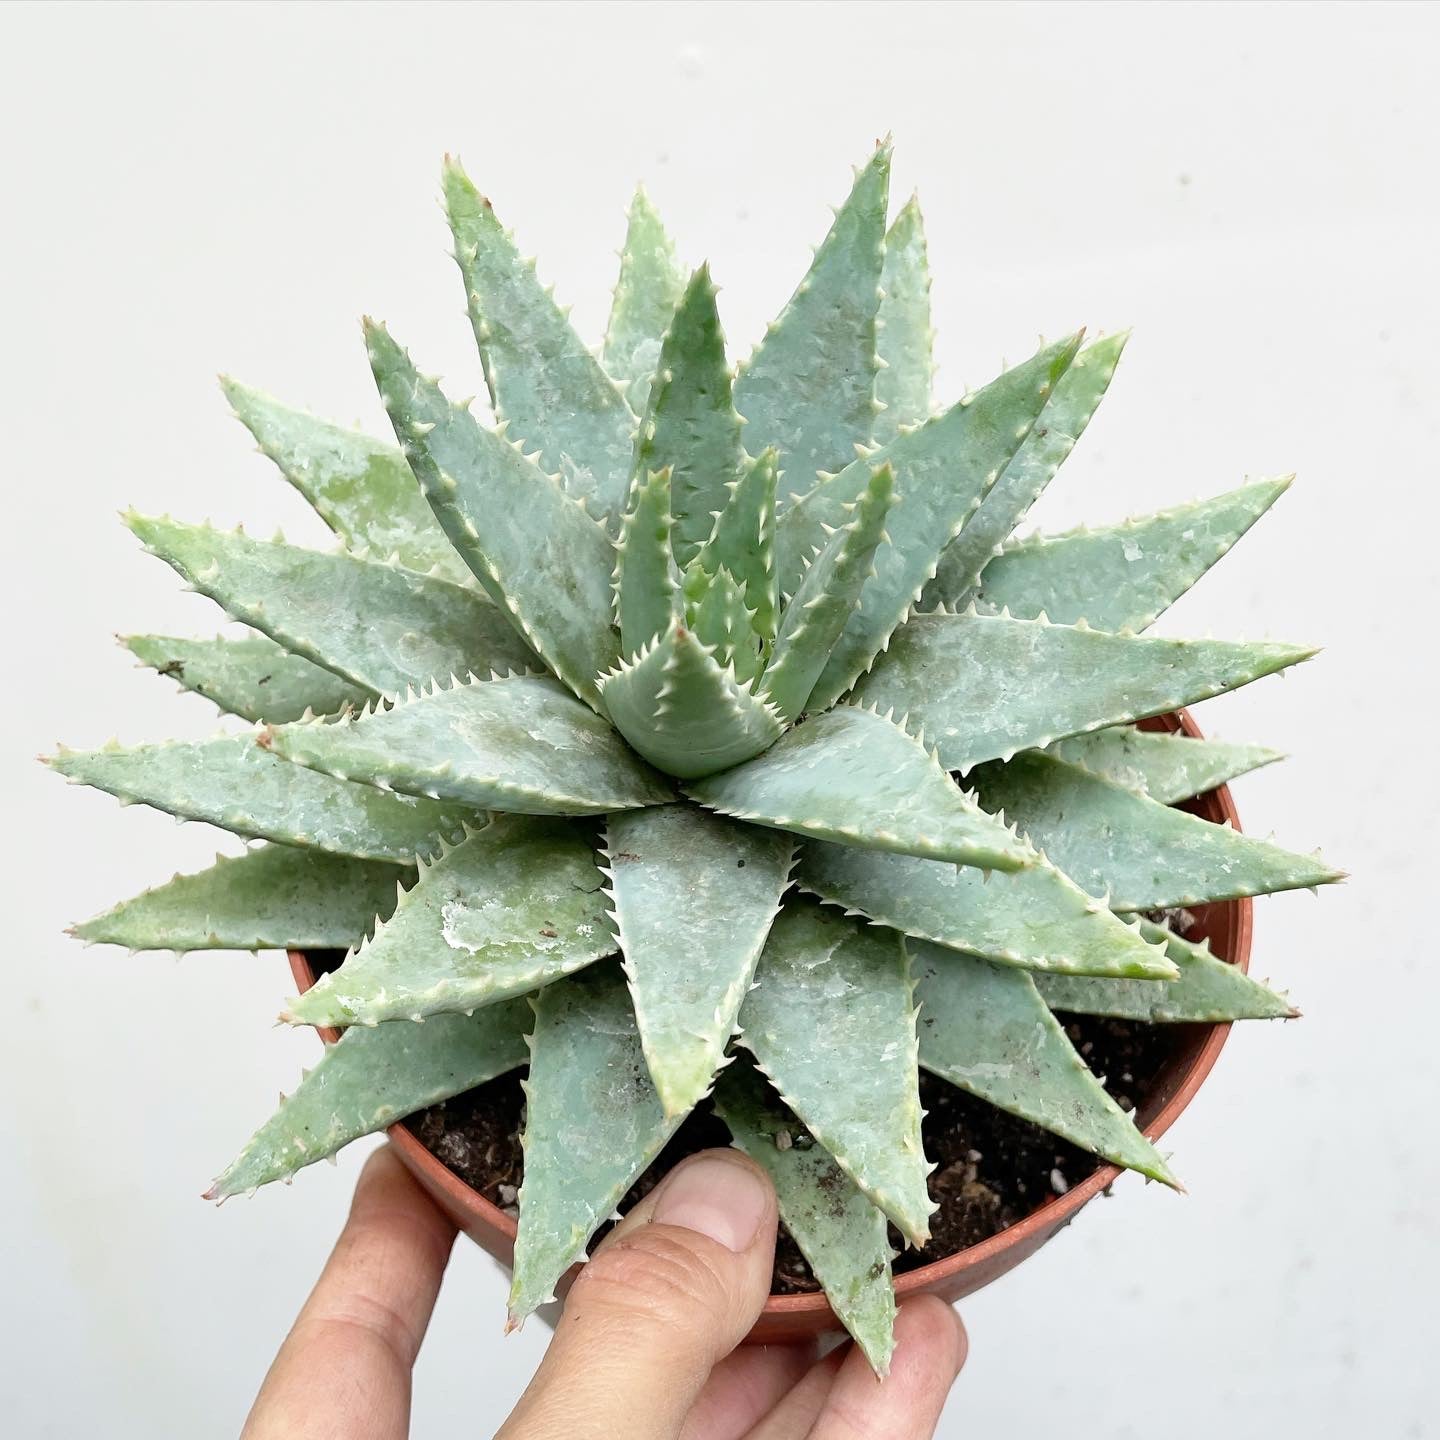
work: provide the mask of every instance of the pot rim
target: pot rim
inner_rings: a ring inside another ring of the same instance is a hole
[[[1064,1194],[1052,1196],[1019,1221],[986,1240],[894,1277],[896,1297],[932,1288],[936,1283],[989,1263],[1008,1250],[1062,1226],[1123,1173],[1123,1168],[1107,1162]],[[436,1158],[401,1121],[388,1127],[388,1137],[414,1169],[424,1172],[428,1184],[460,1211],[514,1243],[518,1224]],[[1152,1142],[1162,1137],[1189,1105],[1209,1075],[1230,1033],[1231,1022],[1211,1023],[1204,1041],[1181,1073],[1170,1097],[1141,1131]],[[1253,927],[1253,905],[1250,896],[1220,903],[1230,912],[1232,939],[1226,959],[1248,973]],[[768,1296],[762,1316],[818,1315],[831,1309],[823,1290],[800,1294]],[[1239,816],[1227,785],[1205,793],[1223,823],[1240,832]],[[1186,708],[1151,720],[1165,729],[1198,739],[1204,735]],[[306,951],[287,950],[292,975],[302,992],[315,982]],[[325,1043],[333,1043],[340,1033],[332,1027],[314,1027]]]

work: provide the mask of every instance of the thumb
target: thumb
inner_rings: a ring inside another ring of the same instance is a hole
[[[550,1347],[532,1383],[496,1440],[572,1440],[576,1436],[626,1436],[628,1440],[673,1440],[714,1365],[740,1342],[758,1315],[769,1292],[777,1225],[776,1199],[770,1181],[754,1163],[735,1150],[710,1150],[685,1160],[617,1226],[576,1278]]]

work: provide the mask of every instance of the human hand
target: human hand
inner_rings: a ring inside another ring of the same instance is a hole
[[[773,1189],[758,1168],[736,1151],[718,1150],[688,1158],[626,1216],[579,1273],[544,1361],[496,1440],[856,1440],[923,1440],[931,1434],[967,1350],[965,1331],[953,1311],[934,1297],[916,1296],[900,1305],[891,1374],[878,1382],[861,1354],[847,1343],[818,1360],[815,1344],[738,1347],[768,1295],[777,1222]],[[454,1238],[454,1229],[387,1147],[372,1157],[361,1176],[349,1221],[328,1264],[264,1382],[241,1440],[403,1440],[408,1428],[411,1371]]]

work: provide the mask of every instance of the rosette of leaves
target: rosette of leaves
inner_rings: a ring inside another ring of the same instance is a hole
[[[1336,879],[1328,866],[1170,807],[1274,756],[1270,751],[1140,731],[1133,724],[1306,660],[1306,646],[1154,638],[1143,632],[1286,488],[1281,479],[1089,531],[1010,538],[1076,442],[1110,383],[1126,337],[1060,339],[947,407],[933,407],[929,281],[920,212],[913,200],[888,220],[888,145],[863,166],[796,292],[745,363],[732,370],[707,267],[686,276],[649,201],[635,198],[607,335],[593,354],[458,164],[446,163],[444,194],[494,423],[452,400],[381,326],[367,322],[365,344],[396,444],[338,428],[231,381],[227,396],[255,439],[340,538],[329,552],[132,513],[124,518],[143,544],[248,630],[236,639],[127,638],[138,659],[257,727],[205,740],[62,752],[50,762],[69,778],[263,843],[114,907],[75,933],[136,949],[344,947],[345,963],[285,1007],[285,1020],[345,1031],[216,1182],[214,1197],[254,1190],[410,1113],[524,1065],[527,1103],[511,1318],[540,1305],[687,1114],[707,1097],[776,1182],[782,1215],[842,1320],[881,1372],[892,1348],[889,1226],[923,1244],[932,1212],[917,1079],[922,1068],[1115,1163],[1172,1184],[1171,1170],[1076,1053],[1052,1009],[1157,1022],[1287,1016],[1286,1000],[1145,915]]]

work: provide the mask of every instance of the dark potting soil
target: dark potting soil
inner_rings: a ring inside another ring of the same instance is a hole
[[[932,1218],[932,1239],[923,1250],[904,1248],[892,1228],[891,1243],[900,1253],[893,1266],[900,1273],[939,1260],[1008,1228],[1046,1201],[1088,1177],[1102,1162],[1059,1138],[922,1072],[920,1082],[925,1150],[937,1167],[929,1180],[930,1195],[941,1207]],[[524,1099],[517,1071],[414,1115],[405,1123],[438,1159],[491,1202],[513,1214],[523,1171],[521,1142]],[[1162,1068],[1198,1027],[1142,1024],[1093,1017],[1061,1016],[1071,1039],[1120,1105],[1143,1107]],[[651,1190],[680,1159],[699,1150],[729,1145],[728,1130],[706,1101],[695,1110],[626,1197],[622,1212]],[[775,1265],[773,1293],[795,1293],[819,1288],[802,1254],[782,1227]]]

